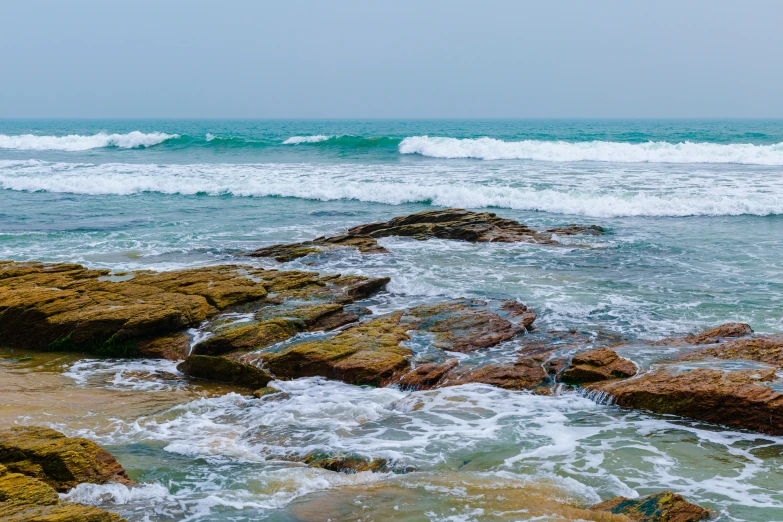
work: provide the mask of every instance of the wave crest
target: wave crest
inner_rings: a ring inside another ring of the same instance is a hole
[[[312,136],[294,136],[287,139],[282,144],[286,145],[306,143],[316,143],[330,140],[332,138],[336,136],[314,135]]]
[[[563,162],[592,161],[626,163],[705,163],[783,165],[783,143],[768,145],[740,144],[723,144],[684,142],[674,144],[666,142],[629,143],[600,141],[578,142],[525,140],[521,141],[505,141],[488,137],[463,139],[442,137],[416,136],[403,139],[399,145],[399,153],[404,154],[416,154],[433,158],[454,159],[460,158],[490,160],[505,160],[512,159]]]
[[[150,147],[164,142],[170,139],[179,138],[178,134],[168,134],[159,132],[145,133],[137,131],[124,134],[114,134],[100,133],[92,135],[82,135],[74,134],[63,136],[43,136],[30,134],[18,135],[10,135],[0,134],[0,149],[36,150],[82,151],[99,148],[114,147],[129,149],[133,148]]]

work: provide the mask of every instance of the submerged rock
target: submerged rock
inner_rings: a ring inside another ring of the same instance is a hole
[[[699,506],[685,501],[683,497],[670,491],[665,491],[660,493],[637,499],[631,499],[623,497],[616,497],[593,506],[592,509],[598,511],[607,511],[612,513],[625,515],[635,521],[642,522],[696,522],[710,518],[710,511]]]
[[[549,245],[558,245],[557,241],[552,238],[553,233],[564,235],[603,233],[603,228],[594,225],[590,226],[573,225],[551,229],[545,232],[540,232],[514,220],[502,218],[493,213],[472,211],[452,208],[440,210],[432,210],[394,218],[389,221],[362,225],[349,229],[346,234],[332,237],[321,237],[311,241],[299,243],[275,245],[257,250],[248,254],[254,257],[271,257],[283,263],[312,254],[339,248],[351,247],[358,249],[360,253],[387,253],[387,250],[377,243],[378,238],[396,236],[424,240],[435,238],[476,242],[525,242]]]
[[[588,390],[605,393],[613,397],[617,405],[650,411],[663,414],[672,414],[728,426],[738,429],[746,429],[774,435],[783,435],[783,394],[763,385],[765,381],[776,379],[773,371],[744,370],[731,372],[709,369],[698,369],[677,373],[664,368],[627,380],[601,382],[590,386]]]
[[[101,484],[109,482],[117,482],[128,485],[135,484],[127,478],[124,470],[110,454],[92,442],[81,438],[69,438],[54,430],[37,427],[17,427],[0,433],[0,520],[17,522],[125,522],[119,515],[94,507],[60,501],[58,491],[65,492],[82,482]]]
[[[557,235],[581,235],[585,234],[590,235],[602,235],[606,232],[602,227],[595,225],[587,225],[589,226],[574,224],[564,226],[548,228],[546,231]]]
[[[574,355],[569,365],[559,376],[561,381],[568,384],[583,384],[607,380],[627,378],[635,375],[637,370],[634,363],[621,357],[615,351],[604,348],[599,348]]]
[[[229,383],[252,388],[263,388],[273,379],[268,373],[261,369],[249,364],[232,360],[225,357],[217,356],[191,355],[176,367],[180,372],[191,377],[219,382]]]
[[[718,343],[726,339],[744,337],[754,334],[752,328],[747,323],[726,323],[696,335],[690,335],[678,338],[669,338],[658,341],[653,344],[666,345],[674,345],[681,344],[694,345],[713,344]]]

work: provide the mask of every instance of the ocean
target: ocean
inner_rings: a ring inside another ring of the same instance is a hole
[[[164,270],[227,263],[391,277],[388,290],[371,305],[378,313],[453,297],[518,299],[538,312],[537,328],[617,334],[633,340],[653,340],[696,332],[730,321],[748,322],[757,333],[783,333],[783,120],[415,120],[411,121],[271,120],[0,120],[0,259],[70,262],[115,270]],[[613,495],[643,495],[670,489],[714,510],[723,521],[783,521],[783,439],[602,405],[574,393],[545,397],[475,385],[423,392],[356,387],[317,378],[279,383],[287,395],[271,402],[234,394],[185,400],[157,411],[131,410],[113,419],[66,419],[55,426],[68,434],[89,436],[110,450],[144,488],[80,486],[69,497],[118,511],[130,521],[296,521],[332,508],[334,520],[366,520],[355,513],[393,513],[397,502],[407,502],[406,520],[531,520],[521,513],[504,519],[502,502],[480,504],[490,492],[545,488],[560,498],[585,505]],[[444,206],[488,210],[537,228],[577,223],[604,226],[606,235],[561,239],[574,248],[549,248],[533,244],[473,244],[442,240],[382,239],[391,256],[363,256],[351,250],[310,256],[284,264],[237,255],[265,246],[336,234],[352,226]],[[175,369],[168,361],[61,360],[62,376],[75,388],[156,394],[187,388],[187,382],[154,377]],[[308,451],[317,448],[394,459],[421,470],[412,475],[342,474],[265,462],[284,448]],[[661,355],[641,350],[632,357],[643,366]],[[359,512],[340,512],[349,503]],[[328,498],[345,500],[338,508]]]

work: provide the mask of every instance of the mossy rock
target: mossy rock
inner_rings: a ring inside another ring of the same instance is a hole
[[[188,376],[213,381],[229,383],[256,389],[264,387],[272,380],[271,376],[263,370],[252,365],[233,360],[220,356],[192,355],[177,366],[178,370]]]
[[[606,511],[627,516],[635,521],[642,522],[696,522],[708,519],[710,515],[710,511],[699,506],[685,501],[683,497],[670,491],[666,491],[638,499],[631,499],[623,497],[616,497],[596,505],[591,508],[597,511]]]

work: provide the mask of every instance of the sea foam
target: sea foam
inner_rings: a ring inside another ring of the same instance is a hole
[[[294,136],[287,139],[282,143],[285,145],[308,143],[316,143],[326,141],[334,137],[333,136],[317,135],[311,136]]]
[[[137,131],[124,134],[114,134],[100,133],[92,135],[82,135],[74,134],[63,136],[43,136],[30,134],[18,135],[10,135],[0,134],[0,149],[80,151],[108,147],[115,147],[128,149],[154,146],[167,140],[180,137],[176,134],[167,134],[159,132],[145,133]]]
[[[318,200],[350,200],[397,205],[418,202],[441,206],[475,208],[495,207],[597,217],[642,216],[678,216],[783,215],[783,180],[777,171],[732,170],[724,172],[662,168],[654,172],[648,167],[605,168],[587,172],[562,167],[546,172],[535,166],[526,169],[514,164],[490,171],[480,168],[449,168],[441,166],[426,166],[262,164],[243,165],[221,164],[201,164],[181,165],[56,163],[32,160],[28,161],[0,161],[0,188],[21,191],[40,191],[96,195],[127,195],[148,192],[168,194],[255,197],[287,197]]]
[[[675,143],[661,142],[629,143],[600,141],[578,142],[525,140],[521,141],[507,141],[486,137],[471,139],[462,139],[442,137],[417,136],[405,138],[399,145],[399,152],[403,154],[417,154],[428,157],[448,159],[465,158],[488,160],[508,160],[513,159],[564,162],[591,161],[625,163],[722,163],[770,165],[783,165],[783,143],[768,145],[740,144],[723,144],[687,142]]]

